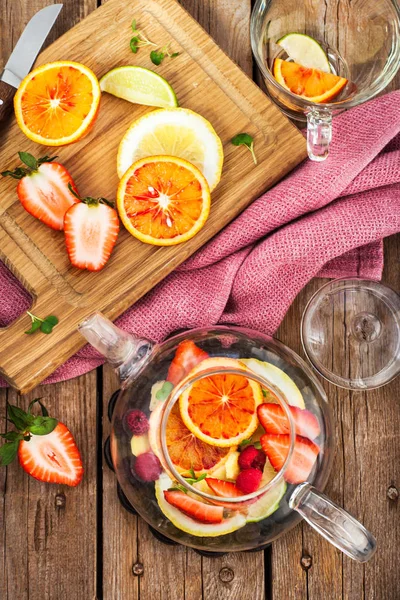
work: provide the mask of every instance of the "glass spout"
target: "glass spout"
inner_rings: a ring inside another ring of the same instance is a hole
[[[122,330],[116,326],[100,312],[95,312],[78,325],[78,330],[95,349],[106,358],[107,362],[113,366],[122,381],[137,373],[147,360],[153,347],[153,343],[147,339],[137,338],[130,334]]]

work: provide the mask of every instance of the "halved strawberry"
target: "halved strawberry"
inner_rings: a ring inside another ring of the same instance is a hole
[[[267,433],[280,434],[290,433],[289,423],[283,409],[279,404],[269,403],[259,404],[257,409],[259,421]],[[296,434],[313,440],[319,436],[321,431],[317,417],[310,411],[293,406],[288,406],[289,409],[294,419]]]
[[[307,438],[296,436],[293,453],[289,464],[284,474],[284,478],[288,483],[297,484],[306,481],[310,474],[316,461],[319,451],[319,447],[313,442]],[[264,434],[260,440],[262,448],[267,456],[274,469],[278,472],[282,467],[288,454],[290,445],[290,435],[284,434]]]
[[[237,488],[235,484],[231,482],[219,479],[213,478],[206,478],[205,480],[207,484],[210,488],[217,496],[233,498],[243,495]]]
[[[205,480],[207,484],[216,496],[228,498],[233,498],[245,495],[244,493],[237,488],[236,484],[228,481],[212,478],[206,478]],[[232,510],[239,510],[247,507],[251,504],[257,501],[259,497],[241,502],[231,503],[225,503],[218,501],[214,501],[221,506],[228,508]]]
[[[18,451],[18,455],[20,463],[24,470],[30,475],[38,480],[51,483],[64,484],[71,486],[77,486],[80,482],[83,476],[83,468],[80,453],[72,435],[68,428],[62,423],[59,422],[52,432],[46,435],[31,435],[29,441],[20,440]]]
[[[222,506],[217,506],[206,504],[195,499],[180,491],[164,491],[164,496],[166,501],[173,506],[177,508],[190,517],[203,523],[220,523],[223,518],[223,514],[224,510]]]
[[[171,382],[175,386],[198,364],[209,357],[208,353],[202,350],[191,340],[183,340],[178,346],[176,350],[175,356],[169,367],[167,377],[167,381]]]
[[[20,201],[27,212],[55,230],[64,230],[64,215],[71,206],[79,202],[78,198],[74,195],[69,186],[77,193],[77,189],[67,169],[59,163],[53,162],[56,157],[46,156],[36,160],[31,154],[20,151],[19,155],[22,162],[29,168],[19,167],[12,171],[3,171],[2,176],[9,176],[20,180],[17,186],[17,194]]]
[[[108,260],[116,242],[119,231],[119,221],[117,212],[108,201],[102,198],[95,199],[88,196],[70,208],[65,215],[64,222],[65,237],[68,254],[72,265],[78,268],[93,271],[98,271],[102,269]]]

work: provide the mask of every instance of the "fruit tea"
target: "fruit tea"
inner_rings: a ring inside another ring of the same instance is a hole
[[[123,444],[132,451],[123,457],[126,476],[132,486],[147,486],[153,511],[166,518],[163,525],[168,536],[172,529],[200,538],[235,535],[235,543],[253,523],[261,523],[258,536],[279,528],[282,522],[290,520],[292,512],[288,504],[293,487],[305,481],[313,481],[320,460],[324,452],[324,419],[316,402],[307,403],[295,381],[280,368],[264,360],[242,357],[243,352],[225,343],[222,335],[219,339],[180,342],[175,351],[159,364],[150,363],[141,377],[143,383],[132,398],[132,407],[114,419],[114,426],[118,437],[130,438],[130,444]],[[256,374],[277,387],[286,398],[296,435],[291,460],[285,466],[290,446],[290,426],[288,418],[276,395],[252,378]],[[175,386],[190,378],[190,383],[170,409],[165,428],[165,442],[168,458],[162,448],[161,420],[168,399]],[[228,500],[251,494],[251,498],[236,502]],[[272,482],[285,465],[283,475]],[[266,492],[256,493],[271,482]],[[171,467],[178,473],[179,478],[174,476]]]

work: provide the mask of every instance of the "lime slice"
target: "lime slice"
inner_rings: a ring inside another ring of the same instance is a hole
[[[276,43],[282,47],[293,61],[305,67],[318,69],[325,72],[330,73],[331,71],[329,61],[327,55],[319,43],[314,39],[308,35],[297,33],[289,33],[278,40]]]
[[[249,506],[246,522],[257,522],[266,518],[275,512],[278,508],[281,500],[286,491],[286,484],[284,480],[280,480],[272,489],[267,492],[255,503]]]
[[[136,66],[121,66],[113,69],[104,75],[100,80],[100,89],[115,96],[136,104],[165,108],[177,107],[178,103],[177,98],[173,89],[165,79],[156,73],[148,69]]]
[[[171,505],[165,500],[163,492],[174,485],[172,481],[164,472],[155,483],[155,492],[159,507],[165,516],[179,529],[194,536],[205,537],[214,537],[228,534],[242,527],[246,524],[246,518],[239,512],[217,524],[208,524],[199,522],[182,513],[179,509]]]
[[[290,405],[304,409],[305,405],[303,397],[299,389],[292,379],[283,371],[277,367],[267,362],[252,358],[250,359],[240,359],[251,371],[267,379],[281,391]],[[264,401],[271,402],[271,399],[268,398]]]

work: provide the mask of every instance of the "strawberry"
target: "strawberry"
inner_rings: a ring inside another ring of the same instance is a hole
[[[0,435],[9,441],[0,448],[0,461],[3,466],[8,465],[18,454],[20,464],[27,473],[40,481],[75,486],[79,484],[83,475],[83,468],[80,454],[73,437],[68,428],[62,423],[53,418],[49,417],[47,411],[38,398],[30,403],[27,413],[17,406],[9,405],[7,410],[9,420],[14,423],[18,431],[11,431]],[[40,404],[42,411],[42,416],[31,415],[31,410],[36,401]]]
[[[263,473],[258,469],[253,468],[249,468],[242,471],[238,476],[236,481],[236,485],[239,490],[244,494],[250,494],[258,489],[262,478]]]
[[[66,212],[64,220],[64,228],[66,244],[71,264],[77,268],[98,271],[104,267],[110,256],[116,242],[119,231],[119,221],[117,212],[109,201],[103,198],[86,197],[81,199],[80,203],[74,205]]]
[[[256,449],[254,445],[251,445],[244,448],[241,452],[238,459],[238,463],[241,470],[252,468],[256,468],[263,471],[265,465],[266,459],[265,454],[260,450]]]
[[[20,201],[27,212],[55,230],[64,230],[64,215],[71,206],[79,202],[73,192],[78,193],[71,176],[65,167],[59,163],[53,162],[57,157],[51,157],[47,156],[37,159],[27,152],[19,152],[19,157],[26,167],[19,167],[12,171],[5,171],[1,173],[4,177],[9,176],[19,180],[17,187],[17,194]]]
[[[203,523],[220,523],[223,519],[224,508],[221,506],[215,506],[201,502],[189,496],[185,492],[168,490],[169,491],[164,491],[165,500],[170,504],[180,510],[188,516]]]
[[[319,447],[313,442],[307,438],[296,435],[293,454],[289,464],[284,474],[284,479],[289,483],[297,484],[306,481],[310,474],[316,461],[319,451]],[[290,445],[290,435],[286,434],[264,434],[260,440],[263,449],[274,469],[278,471],[282,468],[288,454]]]
[[[259,420],[266,433],[279,434],[285,434],[290,433],[289,424],[287,417],[282,407],[278,404],[269,403],[259,404],[257,411]],[[320,426],[316,416],[308,410],[293,406],[288,406],[289,409],[294,419],[296,434],[313,440],[319,436],[321,432]]]
[[[205,480],[207,484],[214,493],[218,496],[232,498],[237,497],[243,495],[234,483],[228,481],[212,478],[206,478]]]
[[[209,357],[208,353],[202,350],[190,340],[183,340],[178,346],[176,350],[175,356],[169,367],[167,377],[167,381],[175,385],[182,381],[187,374],[198,364]]]

